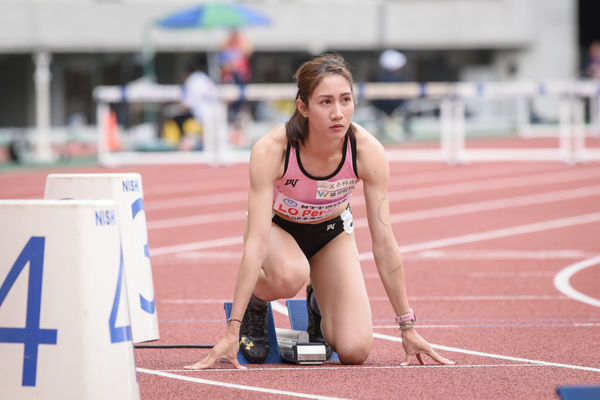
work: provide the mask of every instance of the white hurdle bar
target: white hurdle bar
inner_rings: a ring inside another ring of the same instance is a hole
[[[525,137],[530,130],[528,98],[552,96],[562,101],[575,102],[582,99],[589,99],[591,106],[591,128],[600,136],[600,82],[590,80],[567,82],[493,82],[477,83],[471,82],[407,83],[370,83],[356,84],[354,90],[358,99],[409,99],[426,98],[440,100],[442,108],[440,122],[440,150],[416,150],[410,149],[392,150],[389,154],[391,160],[459,162],[507,160],[555,160],[572,163],[600,159],[600,149],[585,149],[585,141],[580,138],[582,131],[585,136],[584,121],[570,114],[565,114],[561,111],[560,130],[565,137],[560,141],[562,147],[553,149],[468,149],[464,148],[465,128],[465,115],[458,110],[465,109],[465,102],[474,99],[517,99],[518,105],[517,125]],[[177,102],[181,100],[182,90],[180,85],[161,85],[146,83],[127,86],[99,86],[94,89],[94,97],[97,102],[97,120],[102,121],[110,103],[129,102]],[[260,101],[289,100],[294,99],[297,90],[294,84],[251,84],[243,86],[225,84],[219,86],[223,100],[230,103],[237,100]],[[104,165],[153,162],[172,163],[211,162],[212,158],[202,152],[147,153],[143,154],[132,152],[108,152],[99,145],[99,160]],[[249,158],[248,150],[229,150],[223,157],[223,162],[246,162]],[[566,142],[578,142],[576,147],[567,147]],[[100,126],[99,135],[103,132]]]

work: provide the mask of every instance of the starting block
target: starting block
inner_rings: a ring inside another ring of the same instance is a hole
[[[115,201],[117,207],[126,281],[133,342],[137,343],[159,339],[158,324],[155,302],[146,224],[141,176],[136,173],[102,173],[98,174],[48,174],[46,181],[44,199],[110,199]]]
[[[274,363],[281,363],[281,357],[278,346],[274,321],[271,305],[269,303],[268,308],[267,326],[268,328],[269,350],[269,354],[265,363],[269,364]],[[231,314],[232,308],[232,303],[227,301],[224,305],[227,320],[229,319]],[[240,364],[250,364],[250,361],[247,360],[240,350],[237,357]]]
[[[99,398],[138,400],[140,396],[136,376],[134,352],[131,333],[116,206],[113,200],[0,200],[0,366],[0,385],[3,399],[70,399]]]
[[[302,299],[288,299],[286,302],[291,329],[276,328],[275,326],[271,304],[268,305],[267,325],[269,342],[269,354],[265,363],[279,363],[283,361],[298,364],[322,364],[326,359],[326,350],[324,345],[319,343],[309,343],[307,330],[308,322],[308,315],[306,307],[306,300]],[[232,307],[231,301],[224,304],[226,319],[230,318]],[[250,363],[243,355],[240,350],[238,353],[238,361],[242,364],[248,364]],[[334,352],[328,360],[339,360],[337,353]]]
[[[308,327],[308,315],[306,303],[306,299],[286,299],[286,305],[288,309],[288,314],[290,322],[290,325],[293,330],[297,330],[306,331]],[[340,359],[339,358],[336,352],[332,352],[332,355],[327,359],[336,361]]]
[[[308,332],[304,331],[278,328],[277,327],[276,331],[279,350],[281,354],[281,359],[286,362],[303,365],[312,364],[323,364],[326,360],[326,349],[324,345],[319,343],[310,343]]]
[[[600,386],[583,385],[579,386],[561,386],[557,388],[557,393],[562,400],[589,400],[600,399]]]

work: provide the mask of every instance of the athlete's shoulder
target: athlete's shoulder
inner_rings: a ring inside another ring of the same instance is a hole
[[[377,138],[366,129],[357,123],[353,122],[357,151],[357,155],[369,153],[379,153],[384,152],[384,148]]]
[[[256,142],[252,147],[250,161],[251,170],[257,169],[263,171],[266,169],[273,171],[277,175],[282,170],[287,146],[287,141],[284,125],[279,125],[256,141]]]

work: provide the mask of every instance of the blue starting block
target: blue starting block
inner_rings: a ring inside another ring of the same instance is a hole
[[[269,353],[267,358],[265,362],[267,364],[280,363],[282,362],[277,341],[276,332],[272,310],[271,306],[269,303],[267,313],[268,313],[267,318],[268,338],[269,342]],[[227,320],[229,319],[231,314],[232,308],[232,302],[225,302],[224,305]],[[240,350],[237,356],[239,364],[250,364],[250,361],[247,360]]]
[[[306,331],[308,327],[308,315],[306,303],[306,299],[290,299],[286,300],[286,307],[287,305],[291,329],[296,330]],[[328,360],[339,360],[337,353],[333,352],[331,356]]]
[[[306,331],[308,324],[308,316],[305,299],[289,299],[286,301],[291,329]],[[278,345],[275,325],[271,306],[269,303],[267,313],[267,322],[269,345],[269,354],[265,362],[266,364],[281,363],[282,361]],[[229,319],[232,311],[232,303],[227,301],[224,305],[226,315],[226,319]],[[251,364],[239,350],[237,358],[240,364]],[[327,360],[339,360],[337,353],[333,352],[332,356]]]
[[[562,400],[589,400],[600,399],[600,386],[591,386],[583,385],[581,386],[561,386],[557,388],[557,393]]]

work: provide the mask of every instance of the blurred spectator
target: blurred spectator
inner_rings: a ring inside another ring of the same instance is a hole
[[[388,49],[381,53],[379,60],[380,71],[377,78],[377,82],[401,82],[405,81],[402,70],[406,62],[406,58],[404,54],[394,50]],[[374,105],[389,116],[395,110],[405,102],[401,99],[382,99],[374,101]]]
[[[253,52],[253,47],[249,40],[238,30],[234,28],[230,32],[230,34],[226,41],[221,45],[219,52],[219,63],[221,70],[221,83],[227,83],[247,84],[251,79],[252,73],[250,63],[250,58]]]
[[[216,111],[220,103],[219,91],[216,85],[207,73],[207,63],[205,58],[197,58],[188,67],[188,75],[183,85],[183,103],[188,107],[197,123],[201,124],[202,138],[205,142],[212,140],[218,129],[218,123],[215,119]],[[198,143],[200,136],[192,129],[186,130],[182,122],[183,137],[180,146],[181,149],[191,149],[200,147],[203,145]],[[204,143],[205,148],[208,143]]]
[[[585,75],[590,78],[595,79],[600,79],[600,41],[595,41],[591,43],[589,48],[588,55],[585,66]]]
[[[403,53],[389,48],[381,53],[379,59],[379,73],[377,77],[377,82],[389,83],[404,82],[405,78],[403,69],[406,63],[406,57]],[[402,119],[402,123],[404,135],[408,138],[411,134],[410,119],[411,115],[407,109],[405,99],[379,99],[373,101],[373,105],[383,112],[389,117],[398,117]]]
[[[250,62],[250,58],[253,52],[253,47],[250,41],[237,29],[233,28],[225,42],[221,45],[218,56],[222,83],[232,83],[242,85],[249,83],[252,77],[252,72]],[[227,115],[228,123],[230,121],[232,130],[231,135],[235,142],[244,142],[245,133],[243,127],[243,121],[249,118],[250,110],[246,110],[246,103],[242,97],[230,104]]]

